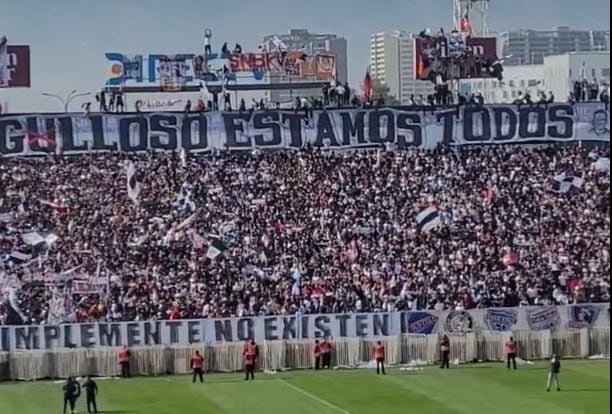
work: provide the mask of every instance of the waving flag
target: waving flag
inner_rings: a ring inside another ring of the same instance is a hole
[[[466,36],[471,36],[472,32],[472,28],[471,23],[469,17],[469,13],[466,9],[466,11],[464,15],[460,20],[459,25],[459,31],[465,35]]]
[[[34,142],[40,146],[47,147],[51,147],[55,145],[54,130],[50,129],[46,132],[41,133],[34,131],[28,131],[26,137],[27,141],[31,146]]]
[[[292,277],[293,281],[292,288],[292,295],[295,296],[299,296],[300,294],[301,282],[302,277],[302,273],[299,267],[300,266],[295,266],[292,270]]]
[[[7,38],[3,36],[0,39],[0,87],[7,87],[9,83],[10,77],[9,63]]]
[[[17,291],[13,288],[9,288],[6,321],[6,325],[22,325],[28,320],[21,310],[20,305],[17,298]]]
[[[552,190],[557,193],[564,194],[569,192],[573,189],[578,189],[584,184],[584,180],[578,177],[574,177],[572,174],[565,172],[558,175],[553,178]]]
[[[206,255],[209,259],[214,260],[221,256],[225,252],[227,248],[226,247],[221,241],[215,240],[210,243],[208,247]]]
[[[188,167],[187,166],[187,156],[186,152],[184,148],[182,148],[180,154],[181,167],[184,168]]]
[[[439,212],[436,207],[430,206],[423,210],[418,214],[416,218],[418,225],[419,232],[423,233],[427,233],[439,226],[441,223],[441,218]]]
[[[134,203],[138,204],[138,197],[140,193],[141,189],[142,183],[138,175],[136,165],[131,160],[128,166],[127,177],[127,192],[128,196]]]
[[[194,249],[196,250],[200,250],[204,247],[205,241],[203,237],[198,234],[195,230],[191,229],[189,229],[186,233],[188,237],[192,243]]]

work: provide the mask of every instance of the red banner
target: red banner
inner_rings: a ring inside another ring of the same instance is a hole
[[[26,45],[22,45],[14,46],[8,45],[6,55],[3,59],[3,62],[6,62],[6,66],[0,76],[0,88],[21,87],[30,87],[30,47]]]

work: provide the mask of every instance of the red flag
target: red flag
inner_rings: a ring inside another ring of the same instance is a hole
[[[419,78],[423,75],[424,71],[424,64],[422,58],[420,58],[417,63],[416,72],[415,78]]]
[[[368,69],[365,76],[363,85],[364,97],[365,101],[369,101],[371,99],[372,89],[372,79],[371,77],[369,67]]]

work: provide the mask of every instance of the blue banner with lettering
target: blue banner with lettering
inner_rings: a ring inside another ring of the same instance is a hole
[[[298,149],[307,145],[337,149],[379,146],[390,143],[401,149],[411,147],[433,148],[440,144],[447,145],[524,144],[584,141],[610,142],[609,109],[601,103],[561,104],[547,105],[490,105],[423,111],[405,108],[338,109],[308,113],[301,111],[277,110],[247,112],[167,113],[89,114],[29,114],[0,116],[0,154],[7,156],[39,155],[47,153],[73,154],[110,151],[134,152],[152,150],[201,152],[216,149],[240,150],[257,148],[266,149]]]

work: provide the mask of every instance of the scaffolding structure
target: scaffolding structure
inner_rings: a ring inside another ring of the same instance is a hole
[[[472,30],[472,36],[479,37],[490,37],[488,22],[489,16],[489,6],[490,0],[454,0],[453,15],[454,29],[460,31],[464,18],[468,20]]]

